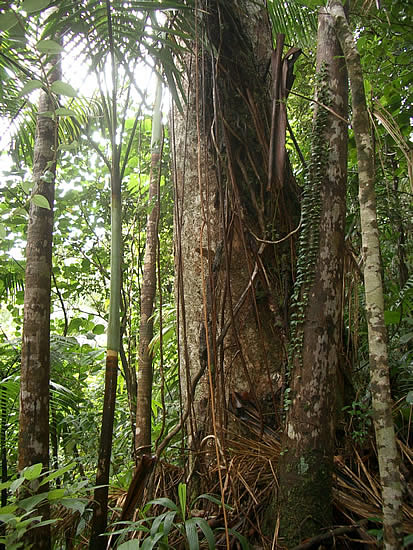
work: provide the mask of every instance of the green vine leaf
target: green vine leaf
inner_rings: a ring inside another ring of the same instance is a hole
[[[43,195],[37,194],[32,197],[32,202],[37,206],[41,208],[46,208],[44,209],[50,210],[51,208],[48,199]]]
[[[39,52],[49,54],[58,54],[62,52],[64,48],[57,42],[53,40],[48,39],[46,40],[42,40],[37,43],[36,48]]]
[[[23,87],[19,94],[21,96],[26,95],[37,89],[38,89],[42,88],[43,84],[40,80],[29,80]]]
[[[50,4],[50,0],[24,0],[21,7],[26,13],[31,13],[43,10],[44,9]]]
[[[71,85],[60,80],[56,80],[56,81],[52,83],[50,88],[52,92],[58,95],[62,95],[70,97],[77,97],[78,93],[77,92]]]
[[[19,21],[18,17],[17,16],[14,12],[10,11],[9,12],[3,13],[0,14],[0,30],[2,31],[6,31],[10,29],[16,25]]]

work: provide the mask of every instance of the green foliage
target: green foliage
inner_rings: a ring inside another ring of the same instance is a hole
[[[42,520],[41,506],[47,502],[53,507],[63,507],[78,512],[80,517],[85,513],[88,499],[75,496],[72,483],[72,488],[51,488],[47,491],[39,492],[39,487],[52,482],[58,478],[63,479],[66,473],[73,469],[73,463],[53,471],[42,474],[42,465],[39,463],[25,468],[16,479],[0,484],[0,490],[9,489],[12,495],[11,503],[0,508],[0,520],[3,524],[3,530],[0,539],[0,543],[5,544],[7,549],[14,550],[29,548],[26,541],[22,540],[25,534],[31,529],[51,524],[56,525],[61,520],[57,519]],[[25,493],[20,493],[23,486]]]
[[[116,547],[120,550],[149,550],[153,548],[161,550],[168,550],[174,548],[174,542],[180,538],[185,541],[185,547],[189,550],[199,550],[202,539],[206,541],[207,547],[211,550],[216,549],[216,541],[221,529],[212,530],[205,518],[192,515],[191,511],[198,500],[205,499],[221,507],[221,501],[212,495],[204,494],[197,497],[188,508],[187,501],[187,485],[181,482],[178,487],[178,503],[174,503],[170,498],[159,498],[149,502],[142,511],[142,519],[135,522],[121,522],[125,527],[115,530],[114,534],[120,535]],[[237,539],[241,546],[242,550],[248,550],[249,546],[247,540],[235,530],[229,529],[230,535]],[[162,507],[168,510],[155,516],[146,516],[152,507]],[[131,532],[137,532],[143,535],[140,539],[131,540],[123,542],[124,538]]]
[[[343,410],[351,417],[349,431],[352,438],[355,442],[361,445],[367,440],[371,433],[372,421],[372,413],[370,400],[363,400],[355,401],[349,406],[344,407]]]
[[[291,44],[301,47],[307,47],[314,43],[317,30],[317,12],[320,5],[319,0],[305,0],[307,1],[295,0],[287,2],[279,0],[268,0],[268,8],[273,30],[273,34],[282,33],[286,35],[286,41]]]

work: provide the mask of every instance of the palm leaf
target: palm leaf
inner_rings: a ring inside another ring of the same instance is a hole
[[[307,48],[313,44],[316,36],[317,28],[317,11],[320,4],[318,0],[304,2],[299,0],[290,0],[286,2],[283,0],[268,0],[267,4],[274,35],[281,33],[286,35],[286,43],[303,48]]]

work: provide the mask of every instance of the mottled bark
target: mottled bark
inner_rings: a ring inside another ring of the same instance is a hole
[[[281,520],[280,533],[282,544],[291,547],[299,543],[301,539],[315,536],[322,528],[332,524],[332,478],[334,443],[336,378],[340,352],[343,263],[344,252],[345,202],[347,171],[347,125],[342,119],[347,117],[347,74],[340,47],[335,34],[333,20],[322,8],[319,15],[317,50],[317,78],[316,99],[321,103],[326,103],[341,119],[316,103],[314,117],[310,171],[303,204],[302,227],[299,249],[298,270],[295,296],[297,315],[292,325],[292,351],[290,365],[289,404],[279,466],[280,486],[280,508]]]
[[[42,463],[45,470],[49,470],[49,398],[50,366],[50,303],[52,259],[53,213],[57,144],[57,120],[48,116],[42,116],[42,112],[53,112],[56,106],[53,95],[43,90],[40,93],[34,150],[33,167],[33,195],[43,195],[48,201],[50,209],[38,207],[32,200],[30,204],[27,238],[24,311],[21,368],[19,435],[18,464],[19,470],[36,463]],[[50,525],[29,531],[26,540],[40,550],[50,548]],[[57,61],[49,75],[49,85],[60,77],[60,68]],[[39,510],[46,519],[49,512],[47,504]],[[43,485],[41,491],[48,491],[47,485]]]
[[[384,319],[384,302],[381,269],[380,248],[376,209],[376,198],[374,184],[374,153],[365,94],[361,62],[354,38],[346,20],[341,3],[337,1],[330,1],[329,10],[335,21],[335,29],[343,51],[348,70],[352,97],[353,126],[356,143],[358,163],[359,193],[363,259],[364,263],[364,282],[368,331],[370,371],[373,414],[382,491],[383,511],[384,543],[386,550],[397,550],[402,546],[401,511],[402,496],[399,469],[399,462],[393,421],[387,348],[387,337]]]
[[[156,291],[156,267],[159,213],[159,186],[162,140],[161,109],[162,87],[160,79],[158,79],[152,124],[151,165],[149,192],[149,212],[147,222],[146,239],[141,296],[139,342],[139,356],[137,382],[137,402],[135,448],[136,453],[140,454],[149,453],[151,448],[151,426],[152,408],[151,404],[153,372],[152,359],[152,353],[149,349],[149,345],[153,337],[153,314]]]

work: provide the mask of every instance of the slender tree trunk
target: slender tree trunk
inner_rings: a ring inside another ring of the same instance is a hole
[[[94,494],[94,505],[89,546],[90,550],[104,550],[106,546],[106,537],[101,535],[106,531],[107,523],[110,466],[114,423],[120,342],[121,267],[122,259],[122,214],[121,191],[120,158],[120,147],[117,143],[117,64],[114,50],[110,2],[106,2],[110,42],[112,77],[111,111],[108,122],[111,141],[111,226],[110,287],[109,318],[107,332],[107,345],[104,398],[96,481],[96,488]]]
[[[352,96],[353,127],[356,143],[358,162],[359,192],[363,258],[364,262],[364,280],[368,333],[370,370],[373,414],[382,491],[383,509],[384,543],[386,550],[398,550],[402,545],[401,512],[402,497],[399,468],[399,462],[392,413],[392,405],[387,348],[387,337],[384,319],[384,305],[379,236],[376,208],[374,161],[374,150],[372,141],[360,58],[353,35],[348,25],[341,2],[330,0],[329,10],[335,21],[335,29],[343,51],[348,71]]]
[[[94,496],[95,502],[90,542],[89,546],[90,550],[98,550],[106,548],[106,539],[100,535],[106,531],[107,520],[110,465],[116,397],[119,346],[120,342],[120,303],[121,229],[121,198],[120,189],[119,166],[116,149],[113,154],[111,184],[112,188],[111,219],[111,286],[107,343],[105,382],[103,409],[100,439],[98,463]]]
[[[149,211],[147,223],[146,239],[140,313],[139,348],[139,357],[137,383],[137,403],[135,449],[137,454],[142,454],[151,450],[152,382],[153,376],[152,357],[149,345],[153,337],[153,313],[156,290],[156,266],[159,208],[159,185],[162,145],[161,101],[162,97],[162,84],[158,76],[152,124],[151,159],[151,167],[149,193]]]
[[[315,536],[322,528],[332,524],[332,477],[334,444],[336,379],[340,353],[341,335],[340,316],[342,304],[346,181],[347,177],[347,123],[341,119],[347,117],[347,74],[340,47],[334,31],[334,20],[321,8],[319,15],[317,50],[317,74],[316,98],[319,103],[328,105],[338,116],[315,104],[310,169],[302,206],[302,228],[300,237],[294,301],[295,312],[291,322],[291,349],[289,371],[289,404],[279,466],[280,478],[280,532],[283,544],[290,548],[299,543],[301,539]]]
[[[33,160],[33,178],[34,184],[32,197],[42,194],[47,200],[51,209],[39,207],[31,199],[27,237],[24,311],[21,371],[18,466],[19,470],[36,463],[42,463],[45,470],[49,469],[49,403],[50,361],[50,304],[52,257],[53,217],[54,191],[58,135],[56,119],[41,115],[42,112],[54,112],[56,105],[52,95],[43,90],[40,94]],[[39,550],[50,549],[50,525],[29,531],[26,541]],[[57,60],[48,78],[48,86],[60,77],[60,68]],[[42,516],[47,519],[49,511],[47,504],[41,508]],[[40,490],[47,491],[49,486],[43,485]]]

